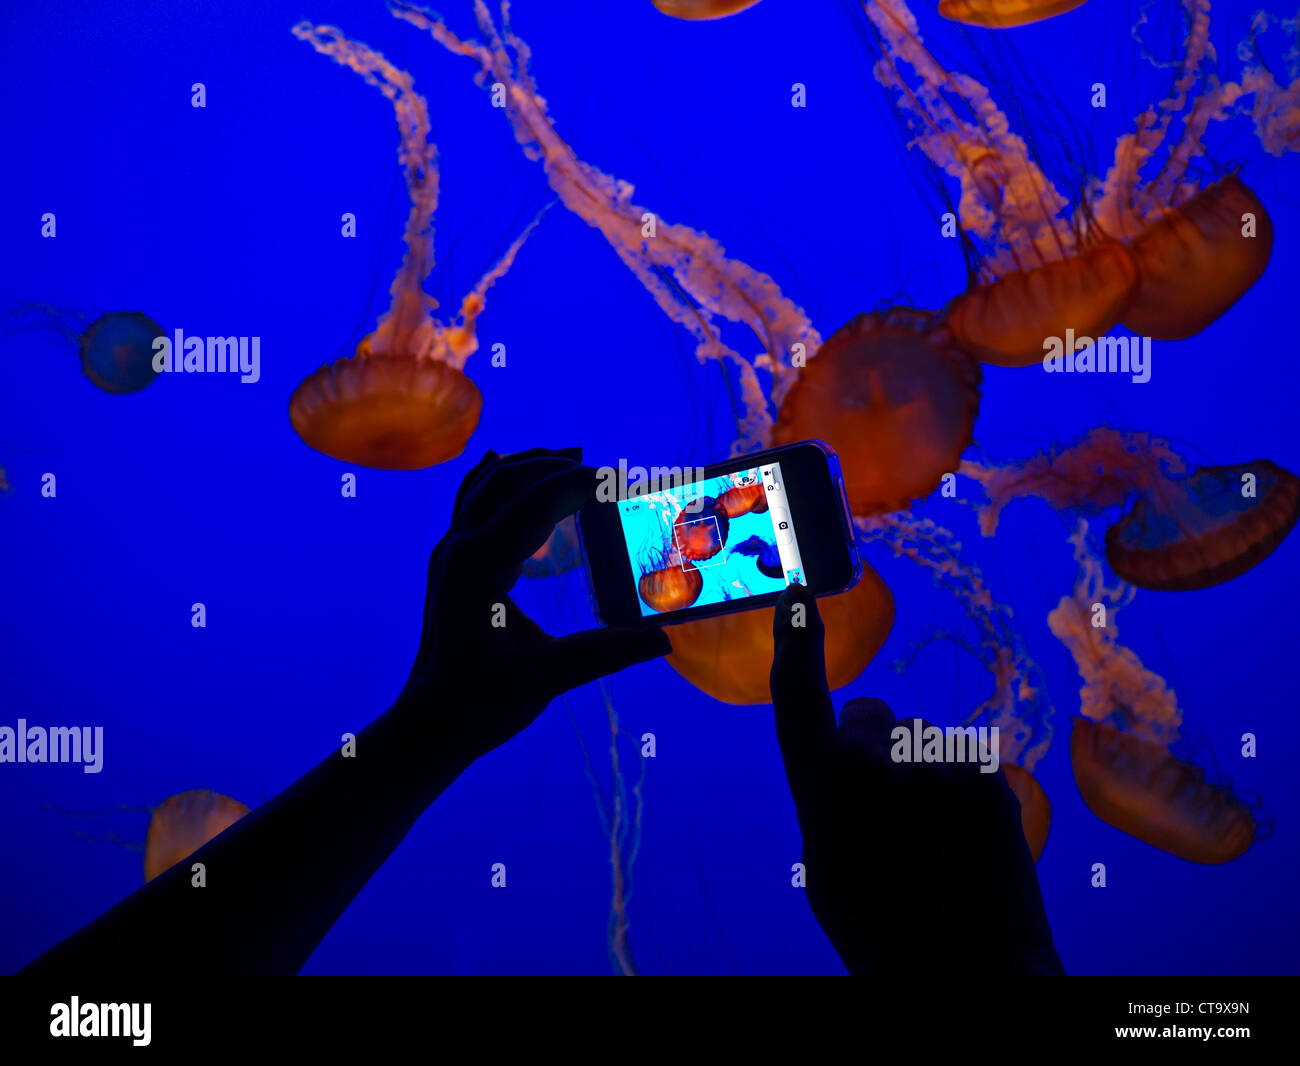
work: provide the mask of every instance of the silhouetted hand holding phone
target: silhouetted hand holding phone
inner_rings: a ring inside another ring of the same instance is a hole
[[[558,522],[575,512],[595,494],[596,471],[580,464],[580,449],[553,451],[536,449],[502,458],[489,450],[464,480],[457,495],[450,529],[431,554],[422,642],[402,699],[444,717],[473,758],[490,751],[530,724],[555,696],[588,682],[672,651],[667,636],[658,628],[613,629],[596,628],[558,638],[550,637],[509,599],[509,591],[519,578],[524,562],[543,546]]]
[[[550,637],[508,600],[526,558],[542,547],[556,523],[593,496],[597,480],[576,451],[537,450],[504,457],[489,451],[465,479],[456,498],[450,529],[431,553],[421,644],[409,679],[395,704],[358,734],[350,757],[336,750],[278,795],[25,967],[22,974],[64,978],[297,973],[342,912],[428,807],[474,760],[527,727],[556,695],[580,684],[672,650],[660,629],[594,630],[558,638]],[[190,881],[193,863],[204,865],[207,883],[200,888]]]
[[[824,631],[814,598],[802,586],[790,585],[777,604],[771,686],[777,733],[802,834],[807,896],[815,916],[851,974],[1063,974],[1044,910],[1033,861],[1021,828],[1018,803],[1002,773],[981,773],[977,764],[895,762],[891,759],[892,731],[901,724],[882,700],[856,699],[845,704],[837,726],[827,684],[823,651]]]

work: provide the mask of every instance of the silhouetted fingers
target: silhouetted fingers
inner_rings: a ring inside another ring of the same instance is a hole
[[[475,553],[495,582],[508,586],[516,580],[523,563],[543,546],[558,522],[575,512],[595,494],[596,472],[591,466],[570,466],[528,485],[508,499],[481,531],[476,541]],[[538,459],[529,461],[530,465],[546,461]]]
[[[539,681],[547,698],[551,699],[574,688],[633,665],[666,655],[672,650],[667,635],[657,627],[622,629],[590,629],[555,639],[542,650]]]
[[[836,739],[836,724],[827,681],[824,657],[824,628],[813,596],[803,585],[791,584],[777,601],[774,622],[774,656],[770,678],[777,736],[796,806],[800,806],[810,799],[831,758]]]
[[[466,489],[459,503],[453,524],[459,531],[483,527],[513,499],[529,487],[556,473],[573,468],[581,461],[581,448],[558,450],[536,449],[500,457],[479,474],[474,484]]]

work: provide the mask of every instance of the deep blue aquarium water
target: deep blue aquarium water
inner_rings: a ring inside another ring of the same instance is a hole
[[[102,772],[75,765],[0,764],[0,969],[9,973],[140,885],[148,810],[179,791],[210,788],[255,807],[388,707],[417,650],[427,554],[445,528],[458,482],[484,451],[582,445],[588,462],[702,465],[725,458],[736,435],[730,382],[658,308],[597,231],[553,205],[489,296],[466,372],[484,394],[480,424],[459,458],[419,472],[352,467],[307,448],[288,421],[289,395],[320,364],[349,354],[387,308],[408,206],[392,109],[381,94],[289,34],[300,20],[336,25],[412,74],[428,105],[442,175],[430,293],[449,312],[554,195],[472,78],[475,68],[368,0],[227,0],[221,3],[11,4],[0,18],[0,143],[6,148],[0,274],[0,568],[0,722],[103,727]],[[790,872],[801,845],[768,707],[722,705],[657,661],[568,694],[517,739],[474,765],[432,808],[319,946],[306,973],[606,973],[611,869],[596,796],[611,797],[610,707],[617,713],[626,796],[643,801],[628,907],[631,950],[641,973],[842,973]],[[636,186],[636,201],[712,236],[735,258],[769,274],[826,337],[858,312],[904,302],[938,310],[967,285],[957,244],[942,237],[925,169],[905,143],[855,23],[840,4],[769,0],[732,19],[692,24],[664,18],[648,1],[517,2],[511,14],[557,128],[585,161]],[[995,538],[981,538],[968,507],[925,511],[953,528],[1013,616],[1048,687],[1056,738],[1034,773],[1052,802],[1052,829],[1037,869],[1060,953],[1070,973],[1294,974],[1300,950],[1295,637],[1300,550],[1294,537],[1237,580],[1193,593],[1140,592],[1119,618],[1124,642],[1175,690],[1189,730],[1239,789],[1258,795],[1276,831],[1224,866],[1193,865],[1118,831],[1089,812],[1072,779],[1068,740],[1081,682],[1045,618],[1074,582],[1070,519],[1033,500],[1008,508]],[[1298,470],[1296,284],[1300,274],[1300,160],[1265,154],[1245,121],[1214,142],[1217,160],[1236,164],[1271,215],[1276,237],[1268,271],[1227,314],[1190,340],[1156,343],[1149,382],[986,367],[973,455],[1017,459],[1105,425],[1163,436],[1200,464],[1268,459]],[[1168,89],[1169,71],[1145,61],[1132,35],[1138,4],[1092,0],[1070,15],[998,36],[959,32],[916,3],[927,40],[966,60],[1051,157],[1098,171],[1135,114]],[[870,559],[893,590],[898,614],[885,649],[837,701],[868,694],[941,724],[957,722],[988,695],[988,675],[956,638],[968,620],[926,574],[883,552]],[[259,375],[163,374],[138,391],[112,396],[83,375],[78,336],[107,311],[140,311],[167,332],[260,338]],[[515,599],[553,633],[592,624],[582,571],[521,581]],[[1225,61],[1248,32],[1252,8],[1235,0],[1215,8],[1215,43]],[[1177,54],[1178,20],[1153,4],[1148,42],[1164,62]],[[461,35],[478,36],[469,2],[447,0],[438,10]],[[1089,104],[1095,82],[1111,87],[1104,111]],[[492,864],[508,865],[509,888],[491,887]],[[793,84],[807,85],[807,107],[791,107]],[[1092,887],[1092,864],[1106,864],[1107,887]],[[655,734],[655,758],[639,758],[644,733]],[[340,236],[344,213],[356,215],[356,238]],[[1242,758],[1242,734],[1257,736],[1257,755]],[[358,476],[354,499],[339,490],[345,472]]]

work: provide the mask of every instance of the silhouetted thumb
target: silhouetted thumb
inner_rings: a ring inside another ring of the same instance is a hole
[[[541,680],[549,699],[601,677],[611,674],[630,666],[668,654],[673,649],[667,636],[660,628],[597,628],[579,632],[555,639],[545,649],[545,676]]]

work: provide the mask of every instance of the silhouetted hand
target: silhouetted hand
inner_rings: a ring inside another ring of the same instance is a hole
[[[503,457],[489,450],[463,481],[456,498],[450,528],[431,554],[422,641],[401,701],[425,705],[430,715],[452,715],[456,721],[446,723],[472,759],[498,746],[530,724],[554,697],[579,685],[672,651],[667,637],[659,628],[595,629],[552,638],[510,600],[509,594],[529,556],[541,548],[559,521],[575,512],[595,494],[595,470],[580,464],[581,450],[533,450]]]
[[[775,652],[771,678],[777,733],[802,835],[807,897],[816,918],[851,973],[1059,974],[1063,972],[1053,944],[1031,856],[1021,828],[1019,805],[1002,772],[982,774],[977,764],[893,762],[891,731],[899,724],[886,704],[876,699],[855,699],[845,704],[837,727],[827,683],[823,652],[824,629],[813,598],[803,586],[791,585],[778,602],[774,627]],[[804,627],[792,625],[794,605],[804,604]]]

